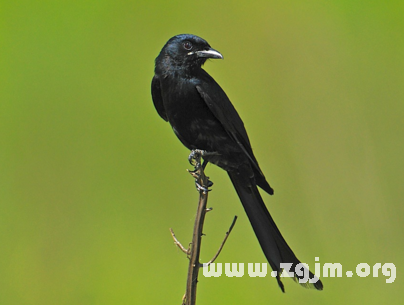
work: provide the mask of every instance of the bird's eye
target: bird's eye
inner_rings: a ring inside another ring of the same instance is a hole
[[[189,51],[190,50],[191,50],[193,46],[191,42],[187,41],[183,43],[184,48]]]

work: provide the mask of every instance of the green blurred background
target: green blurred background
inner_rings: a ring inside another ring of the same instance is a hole
[[[398,1],[154,1],[4,1],[0,4],[0,304],[180,304],[185,287],[187,259],[173,244],[168,228],[172,227],[185,246],[190,240],[198,195],[191,177],[186,173],[188,152],[175,137],[168,124],[159,118],[152,104],[150,87],[155,58],[168,38],[180,33],[193,33],[204,38],[225,56],[225,61],[209,61],[204,67],[223,87],[243,118],[260,165],[275,190],[275,196],[263,196],[280,229],[299,258],[313,267],[315,257],[320,257],[320,263],[342,263],[343,278],[323,278],[325,289],[321,292],[304,289],[284,278],[287,294],[282,294],[273,278],[207,278],[201,277],[198,289],[198,304],[398,304],[404,296],[401,272],[404,267],[403,221],[404,171],[404,1]],[[215,183],[208,205],[214,207],[206,221],[202,260],[207,262],[216,251],[235,214],[240,218],[218,261],[234,263],[266,262],[229,180],[223,171],[209,165],[207,173]],[[345,272],[360,264],[395,263],[398,275],[394,283],[386,284],[384,275],[346,278]]]

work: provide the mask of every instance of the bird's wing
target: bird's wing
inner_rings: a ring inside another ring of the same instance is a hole
[[[153,76],[151,88],[152,90],[152,99],[155,107],[159,115],[166,121],[168,121],[168,120],[164,106],[160,88],[160,82],[157,76]]]
[[[237,112],[225,93],[215,81],[211,77],[209,82],[202,82],[196,85],[196,88],[202,98],[214,115],[220,122],[229,135],[239,146],[249,158],[254,168],[263,176],[263,175],[253,154],[249,139],[243,123]]]
[[[225,93],[212,77],[210,77],[203,69],[202,80],[196,84],[196,88],[204,101],[210,110],[219,121],[229,135],[238,145],[246,155],[250,161],[255,174],[255,180],[258,186],[259,186],[269,194],[272,195],[274,192],[266,180],[253,153],[249,139],[246,130],[242,121],[236,110]]]

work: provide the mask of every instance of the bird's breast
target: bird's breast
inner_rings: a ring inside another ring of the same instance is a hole
[[[190,149],[194,149],[215,150],[214,143],[221,143],[229,137],[223,127],[210,110],[196,88],[196,84],[192,80],[181,80],[169,80],[162,86],[164,109],[165,107],[168,119],[174,131],[183,144]]]

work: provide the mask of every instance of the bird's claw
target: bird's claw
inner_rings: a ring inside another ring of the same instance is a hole
[[[195,149],[194,151],[193,149],[189,155],[188,160],[191,165],[195,167],[195,171],[199,169],[201,166],[201,161],[200,163],[201,157],[203,157],[206,153],[206,151],[198,149]]]
[[[212,191],[211,190],[211,189],[208,188],[213,186],[213,182],[208,179],[207,182],[207,187],[202,186],[198,183],[198,179],[196,177],[195,181],[195,185],[198,192],[203,191],[205,193]]]
[[[195,183],[197,191],[200,191],[198,192],[203,191],[205,193],[212,191],[206,187],[201,186],[196,180]]]

